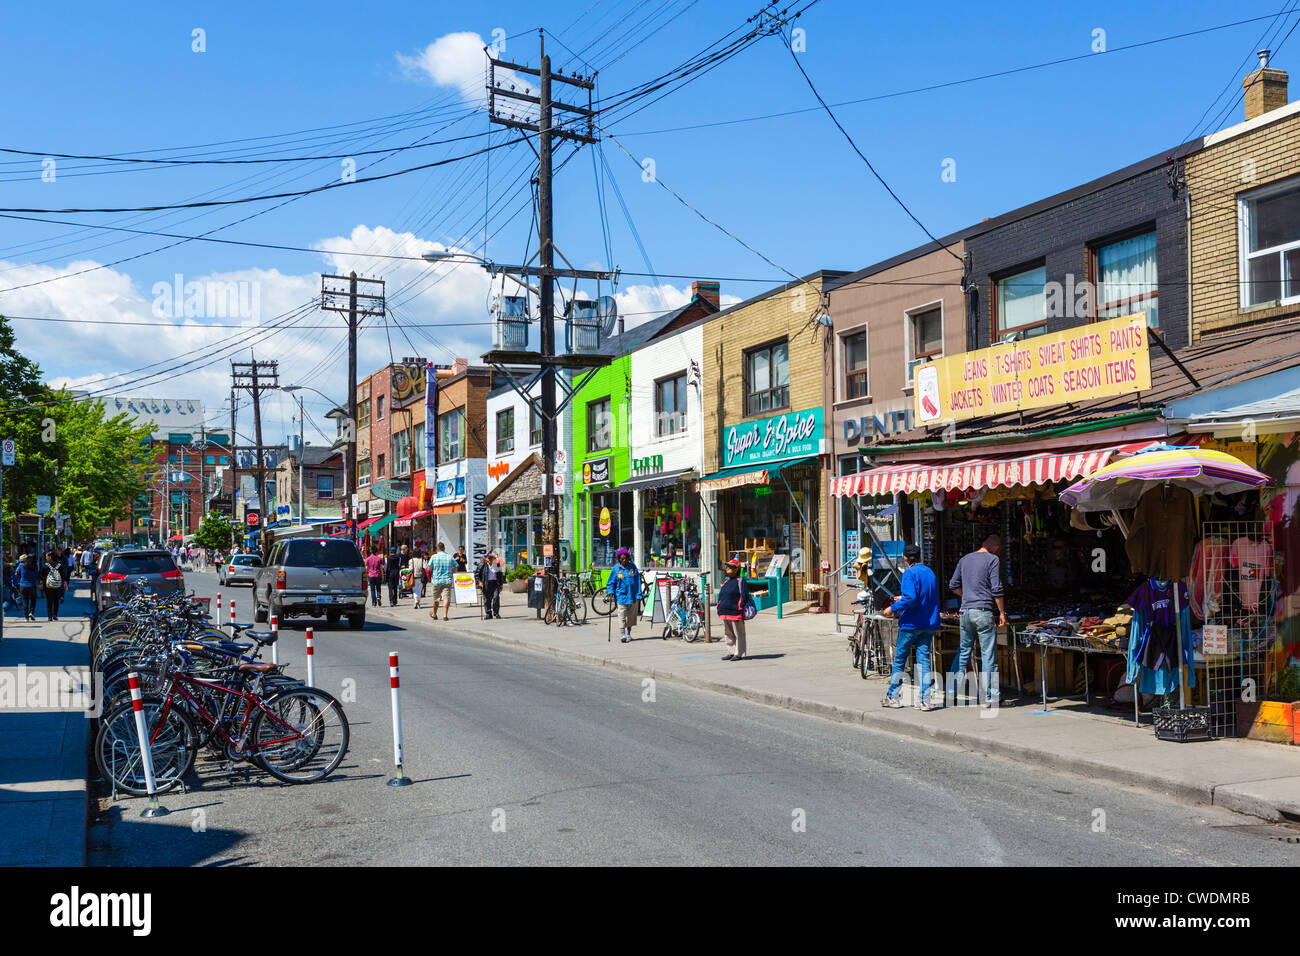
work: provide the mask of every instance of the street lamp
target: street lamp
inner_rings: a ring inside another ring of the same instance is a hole
[[[300,443],[298,469],[299,501],[299,514],[298,521],[300,525],[305,523],[305,501],[303,483],[303,458],[305,451],[303,399],[300,393],[298,397],[299,409]],[[336,421],[348,419],[348,412],[342,403],[336,403],[321,391],[310,386],[300,385],[288,385],[280,387],[287,392],[300,392],[305,389],[316,393],[335,407],[325,414],[325,417]],[[346,452],[344,457],[344,493],[347,494],[348,480],[348,465]],[[346,438],[337,440],[331,447],[331,451],[347,443]],[[345,503],[345,507],[351,508],[351,501]]]
[[[482,266],[494,276],[500,271],[495,263],[487,259],[468,252],[458,252],[450,250],[439,250],[423,253],[421,257],[424,261],[434,264],[442,262],[453,262],[457,260],[468,260]],[[507,272],[506,275],[519,285],[535,295],[540,296],[540,290]]]

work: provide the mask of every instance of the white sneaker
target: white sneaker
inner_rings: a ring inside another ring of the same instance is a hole
[[[918,710],[925,711],[932,711],[938,709],[934,704],[927,700],[925,701],[920,701],[916,706]]]
[[[881,702],[883,707],[890,709],[901,709],[905,706],[899,699],[886,696]]]

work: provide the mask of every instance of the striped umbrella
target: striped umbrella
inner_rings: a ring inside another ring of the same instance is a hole
[[[1268,477],[1235,457],[1215,450],[1196,448],[1176,448],[1143,452],[1105,466],[1062,491],[1059,497],[1062,502],[1081,511],[1127,510],[1135,507],[1145,492],[1166,482],[1185,488],[1197,495],[1215,493],[1232,494],[1271,483]]]

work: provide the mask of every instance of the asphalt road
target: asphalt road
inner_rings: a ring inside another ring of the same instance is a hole
[[[316,629],[318,685],[343,698],[354,681],[355,699],[345,703],[352,733],[349,755],[335,775],[322,783],[294,788],[264,774],[200,762],[190,792],[164,795],[170,817],[142,821],[140,800],[119,801],[91,828],[89,860],[96,865],[408,864],[1061,865],[1296,865],[1300,850],[1240,828],[1259,822],[1212,808],[1190,807],[1156,796],[660,682],[648,697],[641,678],[480,641],[439,622],[401,629],[374,614],[362,632],[324,625]],[[391,789],[392,748],[386,654],[400,652],[407,771],[415,785]],[[281,629],[281,658],[303,674],[302,623]],[[199,595],[216,592],[215,574],[186,575]],[[252,611],[247,589],[238,589],[241,621]]]

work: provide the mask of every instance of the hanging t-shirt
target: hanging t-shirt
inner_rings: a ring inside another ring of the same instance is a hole
[[[1233,540],[1230,549],[1230,562],[1239,571],[1239,587],[1242,607],[1253,609],[1258,606],[1264,579],[1270,576],[1273,558],[1272,546],[1266,541],[1243,536]]]
[[[1187,666],[1188,686],[1195,686],[1195,671],[1190,665],[1192,661],[1192,643],[1190,639],[1190,615],[1186,587],[1178,582],[1180,614],[1174,615],[1172,582],[1149,579],[1141,584],[1127,602],[1134,610],[1128,650],[1127,682],[1136,685],[1142,693],[1163,695],[1171,693],[1178,688],[1178,636],[1182,635],[1183,661]]]

